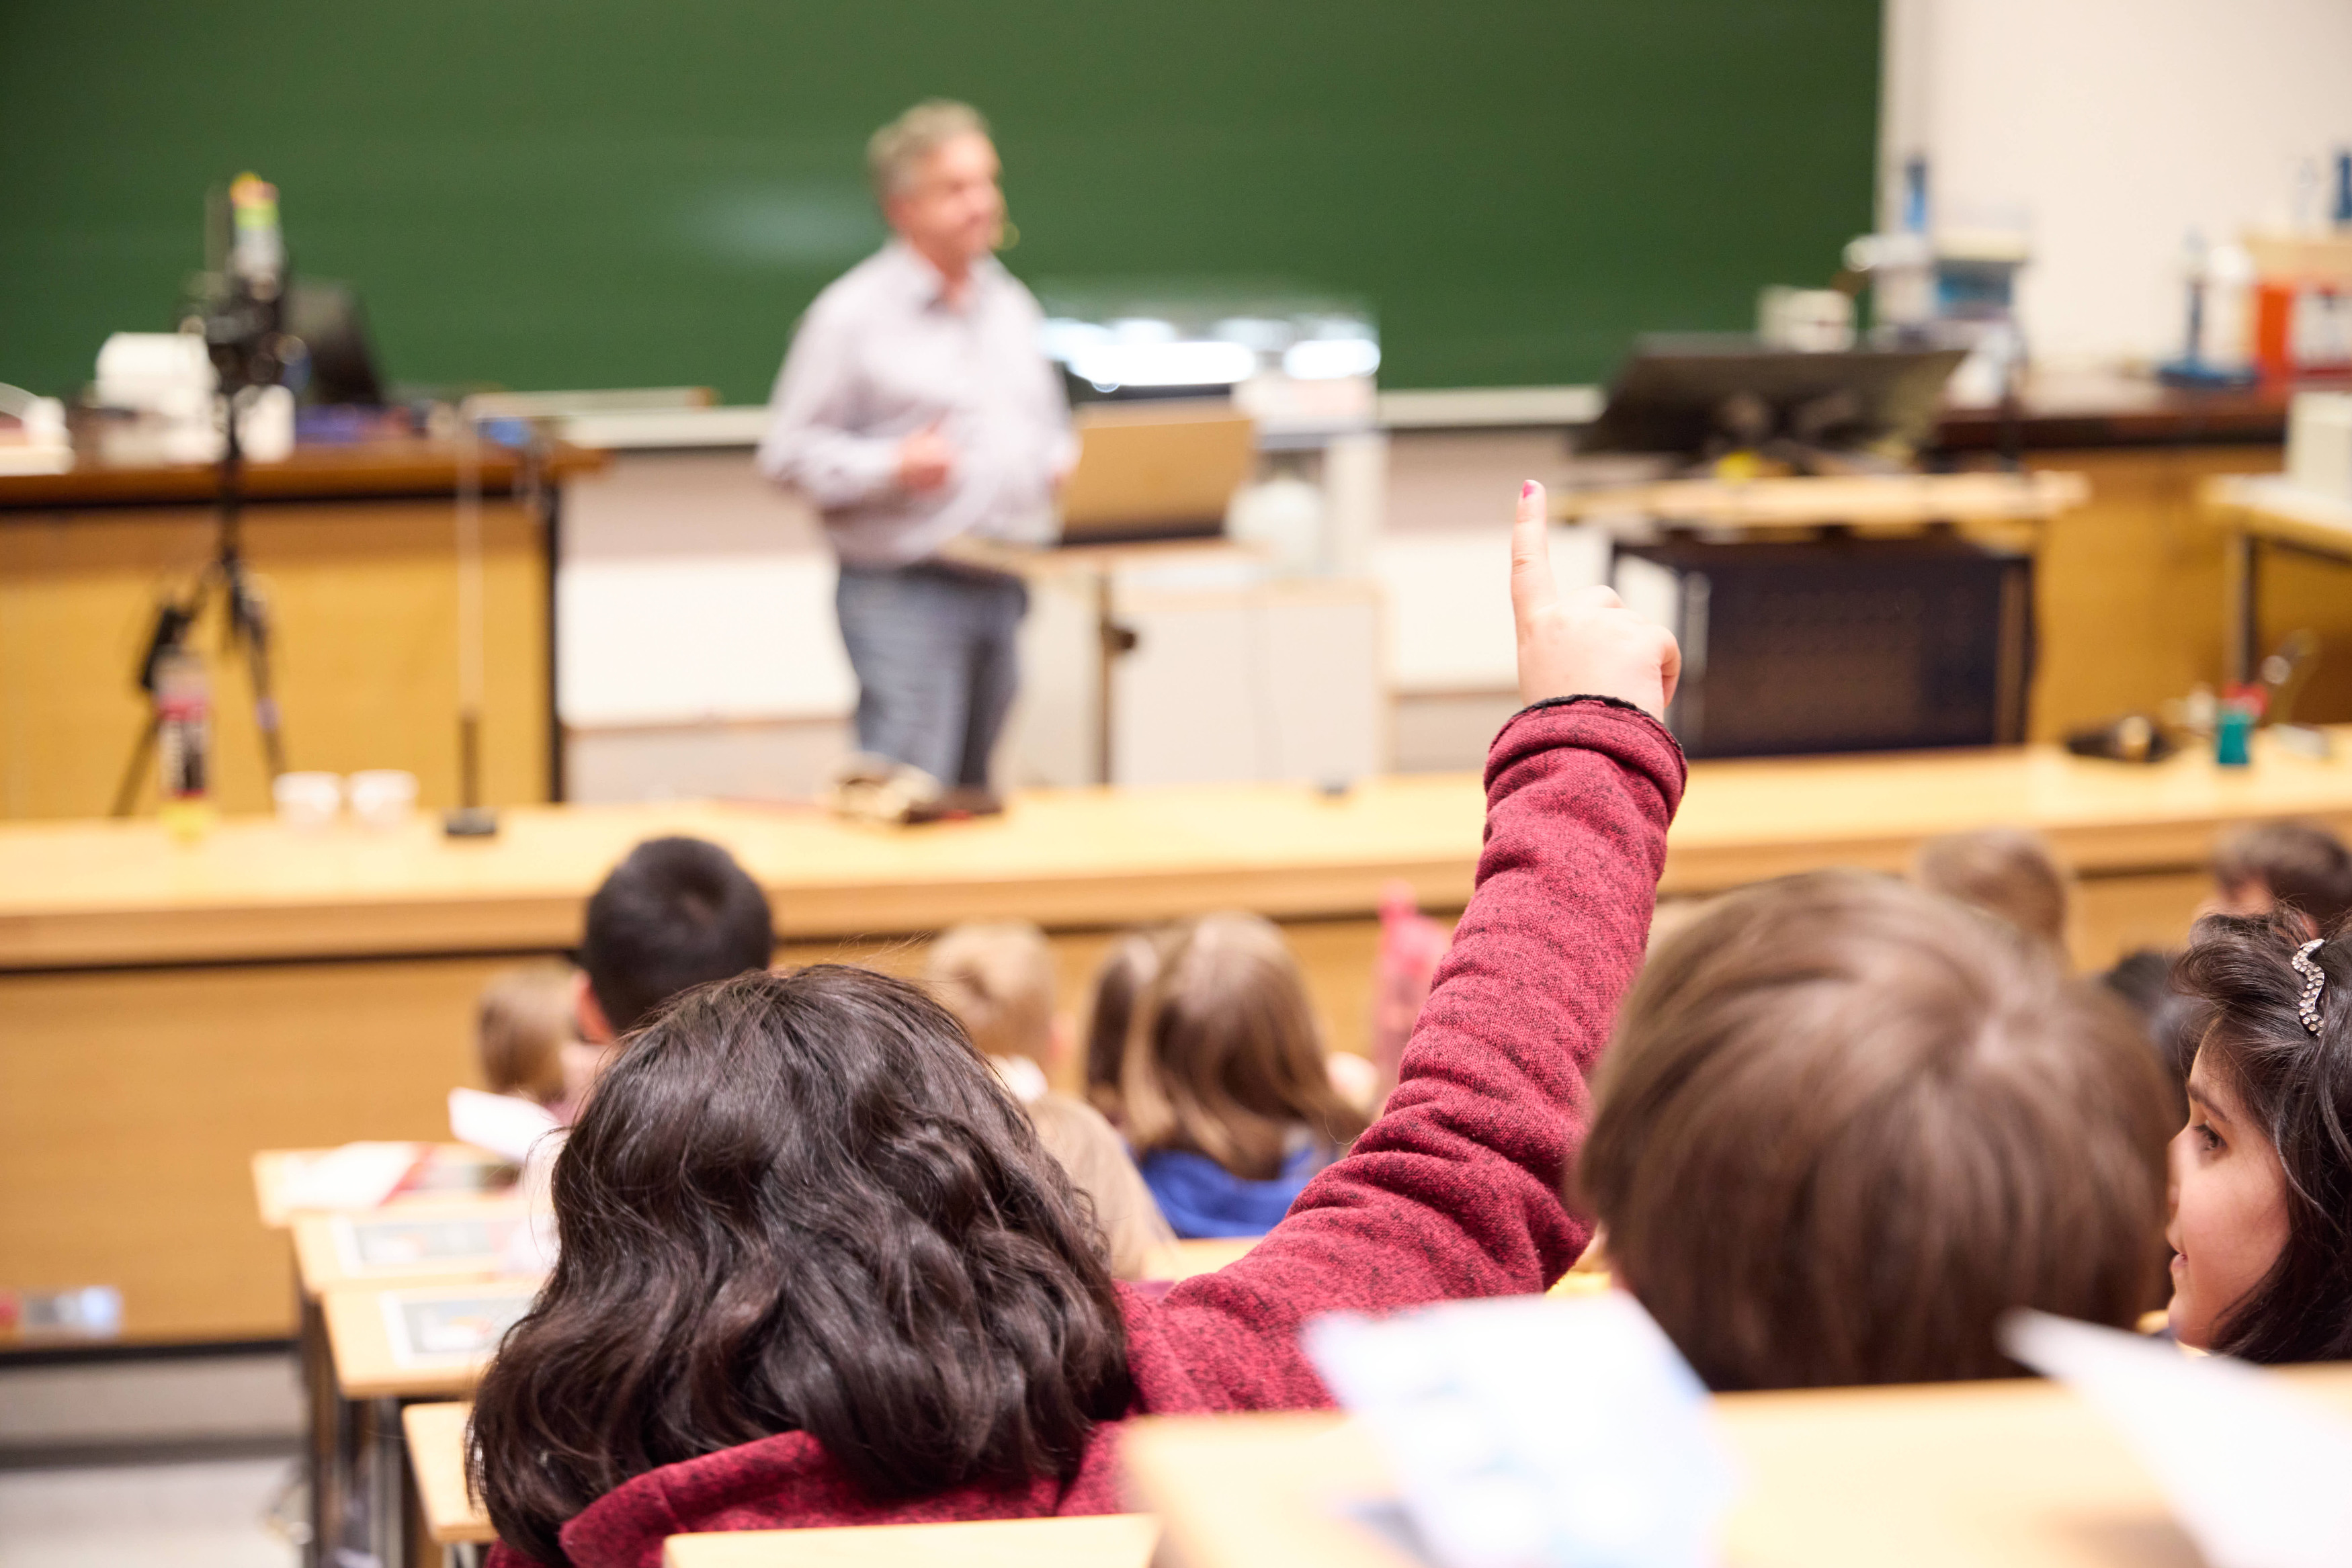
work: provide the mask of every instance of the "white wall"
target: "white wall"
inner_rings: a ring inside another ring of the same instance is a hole
[[[1928,154],[1934,221],[1969,226],[2020,215],[2032,232],[2036,257],[2021,281],[2021,308],[2030,347],[2043,365],[2167,357],[2179,350],[2182,308],[2179,261],[2185,231],[2196,225],[2210,237],[2232,237],[2250,223],[2289,216],[2299,160],[2319,162],[2325,194],[2332,190],[2334,151],[2352,142],[2352,0],[1887,0],[1882,166],[1895,172],[1915,149]]]

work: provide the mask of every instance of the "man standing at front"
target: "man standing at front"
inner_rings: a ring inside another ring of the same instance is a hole
[[[1059,379],[1040,348],[1041,312],[1030,292],[994,259],[1005,216],[996,153],[980,114],[961,104],[932,100],[915,107],[875,134],[868,145],[869,175],[895,239],[822,292],[804,317],[779,377],[758,462],[767,476],[797,488],[819,509],[841,565],[836,603],[843,640],[860,686],[856,722],[858,753],[845,771],[837,805],[853,814],[897,820],[999,809],[989,789],[991,755],[1016,689],[1015,635],[1027,601],[1020,580],[942,558],[942,548],[967,536],[1029,543],[1050,538],[1054,488],[1076,454]]]

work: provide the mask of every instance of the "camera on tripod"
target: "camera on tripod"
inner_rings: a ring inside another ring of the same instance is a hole
[[[282,331],[288,284],[286,256],[275,187],[247,172],[228,187],[226,208],[227,231],[218,270],[201,277],[195,287],[191,318],[198,323],[223,395],[232,401],[227,415],[233,438],[236,397],[247,390],[278,384],[302,346]]]
[[[190,325],[200,329],[216,374],[223,436],[218,466],[218,536],[215,553],[185,596],[160,604],[134,677],[151,709],[116,794],[113,815],[131,815],[160,744],[164,767],[158,784],[165,805],[201,806],[210,782],[205,701],[184,695],[195,661],[187,641],[215,591],[226,608],[225,651],[246,654],[267,774],[273,779],[286,770],[278,713],[273,694],[267,606],[245,569],[240,539],[244,457],[239,433],[240,402],[257,389],[278,385],[302,346],[282,330],[289,269],[274,187],[247,172],[229,186],[220,267],[199,280]]]

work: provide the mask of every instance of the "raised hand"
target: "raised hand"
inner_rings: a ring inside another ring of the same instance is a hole
[[[1549,556],[1546,499],[1543,486],[1530,480],[1524,486],[1517,505],[1512,540],[1511,594],[1515,615],[1520,693],[1525,703],[1577,694],[1621,698],[1661,718],[1676,688],[1681,657],[1674,637],[1664,629],[1627,609],[1613,590],[1597,585],[1561,594],[1555,580]]]

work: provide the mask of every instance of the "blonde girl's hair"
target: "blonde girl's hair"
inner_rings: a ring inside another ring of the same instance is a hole
[[[1324,1047],[1298,967],[1276,927],[1260,917],[1241,913],[1204,915],[1182,932],[1140,995],[1128,1033],[1118,1089],[1127,1135],[1139,1153],[1174,1148],[1198,1153],[1245,1180],[1277,1176],[1295,1129],[1303,1124],[1317,1137],[1345,1146],[1364,1130],[1368,1118],[1332,1088]]]
[[[573,1002],[576,970],[557,961],[517,966],[494,975],[479,997],[477,1012],[478,1051],[484,1078],[492,1092],[522,1095],[547,1105],[562,1098],[566,1092],[561,1048],[575,1035]]]
[[[963,1023],[975,1047],[987,1056],[1021,1056],[1046,1066],[1053,1053],[1055,969],[1051,947],[1042,931],[1032,923],[1010,922],[971,922],[950,928],[933,944],[926,958],[924,980],[938,999]]]

